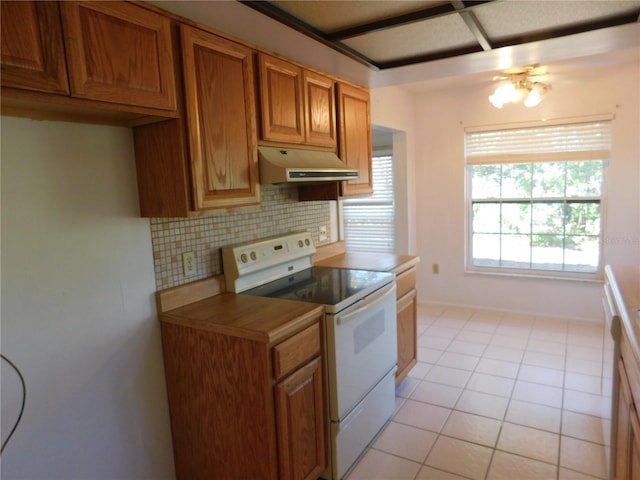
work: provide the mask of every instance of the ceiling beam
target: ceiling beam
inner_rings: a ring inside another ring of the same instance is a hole
[[[483,52],[482,48],[477,45],[473,45],[475,46],[445,50],[427,54],[414,56],[395,60],[391,60],[377,63],[377,67],[381,70],[407,66],[422,63],[445,59],[474,53]]]
[[[279,8],[267,1],[257,0],[238,0],[238,2],[259,12],[323,44],[375,70],[379,69],[378,65],[370,59],[362,54],[341,43],[328,40],[323,32],[303,21]]]
[[[488,51],[492,49],[488,36],[483,27],[473,12],[465,8],[465,3],[461,0],[452,0],[451,3],[459,14],[484,51]]]

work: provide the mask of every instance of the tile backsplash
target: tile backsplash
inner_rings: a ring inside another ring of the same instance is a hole
[[[191,218],[151,218],[151,229],[156,285],[158,290],[179,285],[222,273],[221,247],[228,245],[301,230],[309,230],[316,245],[319,245],[318,226],[326,224],[328,231],[328,238],[331,238],[331,205],[329,201],[298,202],[297,186],[272,186],[261,186],[262,201],[260,206],[241,208],[216,212],[210,216]],[[195,252],[196,268],[196,275],[185,277],[183,272],[182,253]]]

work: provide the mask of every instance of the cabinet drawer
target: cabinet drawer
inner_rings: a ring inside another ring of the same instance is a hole
[[[397,298],[399,299],[415,287],[417,271],[416,267],[413,267],[399,274],[396,278]]]
[[[273,348],[273,366],[275,378],[279,378],[320,353],[320,325],[316,323],[290,338],[284,341]]]

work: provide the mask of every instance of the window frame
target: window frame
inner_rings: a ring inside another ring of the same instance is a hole
[[[548,126],[554,124],[545,122],[531,122],[526,124],[513,124],[481,128],[477,127],[466,129],[464,133],[465,143],[464,176],[465,188],[465,224],[464,228],[465,236],[464,249],[465,273],[501,276],[509,276],[592,282],[598,282],[602,280],[606,259],[605,244],[607,185],[607,173],[613,147],[609,148],[608,156],[602,159],[602,182],[599,196],[571,197],[567,196],[551,198],[555,200],[561,199],[566,203],[570,203],[572,199],[579,200],[597,200],[600,208],[600,228],[598,238],[599,257],[596,272],[586,272],[531,268],[521,268],[506,266],[494,266],[474,265],[473,258],[473,214],[474,200],[472,196],[472,190],[473,164],[469,164],[466,148],[467,134],[471,132],[487,132],[511,129]],[[609,122],[611,132],[613,116],[600,116],[581,119],[558,120],[555,124],[560,125],[568,125],[596,121]],[[490,162],[478,162],[474,165],[516,164],[521,163],[548,163],[550,159],[546,158],[541,162],[530,161],[526,162],[514,162],[504,161],[496,163]],[[518,199],[516,203],[527,203],[534,204],[538,197]],[[486,199],[489,204],[493,200],[499,204],[514,199],[501,197],[494,199]],[[569,163],[573,160],[566,158],[555,163]]]

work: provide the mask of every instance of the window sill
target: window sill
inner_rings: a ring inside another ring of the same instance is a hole
[[[562,273],[547,273],[539,271],[534,271],[530,272],[521,270],[507,271],[492,269],[471,268],[467,267],[464,274],[504,277],[509,277],[534,279],[579,282],[580,283],[592,283],[601,284],[605,281],[601,272],[591,274],[580,274],[574,275]]]

